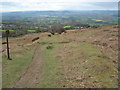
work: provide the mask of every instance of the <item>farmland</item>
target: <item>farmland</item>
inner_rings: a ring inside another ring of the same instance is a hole
[[[98,11],[92,10],[94,11],[32,11],[14,12],[7,12],[2,14],[2,33],[3,38],[5,36],[5,32],[3,31],[10,29],[8,30],[12,30],[12,31],[10,35],[11,36],[13,37],[20,36],[31,33],[46,32],[50,32],[50,29],[52,29],[52,27],[58,25],[62,27],[67,30],[73,29],[77,29],[90,28],[106,25],[116,25],[118,22],[118,12],[116,11],[103,11],[105,10]]]

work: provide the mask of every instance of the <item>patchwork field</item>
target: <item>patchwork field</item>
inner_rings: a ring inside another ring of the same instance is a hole
[[[13,60],[7,60],[6,51],[6,44],[2,44],[2,60],[3,72],[2,77],[3,81],[3,88],[13,87],[18,88],[117,88],[118,86],[118,30],[117,26],[102,26],[104,27],[86,29],[78,30],[80,29],[74,30],[68,30],[67,33],[51,35],[53,36],[49,37],[48,34],[50,33],[44,33],[30,34],[20,37],[13,38],[9,38],[10,46],[10,55],[12,59]],[[39,39],[34,41],[32,41],[35,37],[39,37]],[[3,38],[2,42],[5,42],[5,38]]]

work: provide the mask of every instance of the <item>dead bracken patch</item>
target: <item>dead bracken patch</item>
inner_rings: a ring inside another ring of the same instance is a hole
[[[102,43],[102,46],[106,46],[105,47],[109,45],[106,43]]]
[[[99,45],[100,43],[100,41],[95,41],[90,44],[92,44]]]
[[[110,31],[108,29],[104,29],[106,30],[102,30],[105,31]]]

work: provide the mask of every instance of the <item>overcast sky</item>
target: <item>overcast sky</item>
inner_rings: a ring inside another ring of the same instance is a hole
[[[46,10],[117,10],[118,8],[118,1],[120,0],[105,0],[101,2],[101,0],[90,0],[88,3],[88,0],[0,0],[0,8],[2,8],[1,12],[2,11],[26,11],[39,10],[39,11],[43,10],[41,11]]]

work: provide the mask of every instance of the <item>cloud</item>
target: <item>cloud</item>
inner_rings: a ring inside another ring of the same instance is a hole
[[[93,9],[102,10],[113,10],[117,9],[117,2],[118,0],[103,0],[107,2],[100,2],[99,2],[100,0],[92,0],[89,2],[86,1],[88,0],[3,0],[5,1],[0,1],[0,5],[2,5],[2,11],[21,11],[36,10],[95,10]],[[94,1],[98,1],[96,2]],[[106,1],[110,1],[108,2]]]

